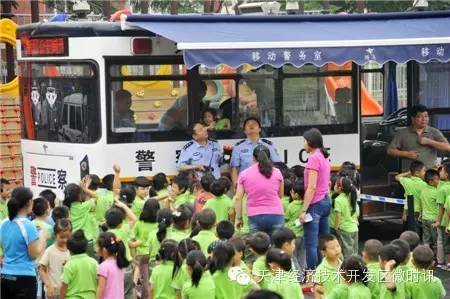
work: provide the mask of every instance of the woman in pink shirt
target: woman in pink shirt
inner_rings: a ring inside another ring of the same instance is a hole
[[[270,152],[268,148],[262,145],[258,145],[253,151],[253,156],[254,164],[240,173],[238,179],[238,183],[236,193],[236,222],[238,227],[242,225],[242,199],[245,193],[247,196],[247,212],[249,219],[249,224],[250,234],[259,231],[264,231],[270,235],[275,230],[282,227],[284,223],[283,210],[281,199],[284,194],[284,186],[282,174],[277,168],[273,167],[270,157]]]
[[[308,161],[305,167],[304,176],[305,187],[304,204],[301,212],[299,218],[304,225],[304,236],[306,251],[306,260],[308,269],[315,269],[319,262],[320,257],[318,251],[319,236],[323,234],[328,234],[329,230],[328,217],[330,213],[331,203],[329,196],[329,187],[331,166],[328,159],[329,155],[323,145],[323,140],[320,130],[313,128],[304,133],[304,148],[309,154]],[[313,219],[309,222],[305,222],[306,214],[310,214]]]

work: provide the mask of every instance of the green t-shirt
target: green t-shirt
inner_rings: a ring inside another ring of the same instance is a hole
[[[62,275],[62,282],[68,286],[65,298],[70,299],[96,299],[97,279],[97,269],[98,265],[97,262],[86,254],[78,254],[76,255],[72,255],[68,262],[65,264]]]
[[[145,199],[138,196],[136,196],[132,204],[131,209],[132,211],[139,220],[139,218],[143,210],[144,205],[146,201]]]
[[[431,221],[435,221],[437,218],[438,212],[437,197],[438,191],[438,187],[427,185],[422,191],[421,195],[421,199],[420,203],[422,208],[422,219],[424,220]]]
[[[408,195],[412,195],[414,198],[414,211],[419,213],[420,209],[420,198],[422,191],[427,185],[420,177],[412,176],[408,176],[410,177],[404,177],[400,178],[399,182],[403,187],[405,191],[405,200]],[[407,205],[405,205],[405,209],[407,209]]]
[[[174,278],[173,279],[171,284],[172,288],[173,288],[178,291],[182,291],[181,290],[185,282],[190,281],[190,276],[188,270],[187,265],[184,261],[180,268],[176,273]]]
[[[242,216],[242,221],[243,225],[242,226],[238,231],[241,236],[249,233],[249,221],[247,211],[247,205],[246,203],[247,199],[245,194],[242,199],[242,212],[241,210]],[[232,207],[235,207],[236,203],[236,199],[234,197],[232,200]]]
[[[433,271],[417,270],[417,268],[412,277],[412,279],[405,282],[405,293],[408,298],[421,298],[438,299],[442,298],[447,294],[440,279],[433,276]]]
[[[284,298],[295,299],[302,299],[304,298],[301,286],[297,281],[297,275],[299,274],[293,271],[289,272],[283,271],[279,271],[274,274],[269,281],[268,289],[273,291],[279,294]]]
[[[150,261],[155,261],[156,257],[161,245],[157,238],[156,232],[157,234],[157,228],[156,230],[149,233],[149,235],[147,245],[149,249],[150,253]]]
[[[195,200],[195,197],[191,194],[192,193],[188,190],[183,193],[178,195],[175,199],[175,203],[174,204],[175,208],[177,208],[181,205],[184,204],[194,204]]]
[[[251,291],[253,287],[252,282],[247,285],[241,285],[236,281],[232,281],[229,277],[228,272],[229,268],[225,269],[216,271],[212,276],[215,286],[215,299],[230,299],[243,298],[247,293]]]
[[[379,280],[381,269],[379,263],[380,262],[373,262],[367,264],[368,272],[368,286],[370,290],[372,299],[378,299],[379,297],[380,289],[380,285],[377,281]]]
[[[132,233],[132,238],[140,241],[141,245],[137,246],[136,253],[139,257],[139,255],[148,255],[149,253],[148,239],[151,232],[157,233],[156,232],[158,228],[158,223],[152,223],[146,222],[139,220],[135,225],[133,228]]]
[[[325,290],[325,295],[329,295],[333,291],[334,287],[340,283],[341,279],[339,271],[341,265],[341,261],[339,261],[337,268],[332,267],[328,262],[326,258],[324,258],[317,268],[314,274],[313,278],[313,282],[323,286]]]
[[[393,275],[393,279],[395,283],[396,289],[395,291],[391,291],[387,289],[385,282],[380,282],[379,285],[380,283],[379,291],[380,289],[379,298],[382,299],[404,299],[406,298],[405,289],[404,276],[403,278],[404,273],[402,268],[398,269],[396,268],[394,271]],[[384,278],[385,280],[386,274],[384,271],[381,275],[383,280]]]
[[[95,240],[95,232],[98,230],[94,226],[89,212],[95,208],[95,204],[94,200],[88,200],[83,202],[75,202],[71,204],[70,211],[70,218],[72,225],[72,231],[75,231],[81,229],[84,231],[85,236],[87,240]]]
[[[132,258],[129,246],[128,244],[130,240],[131,236],[131,231],[127,223],[123,222],[120,226],[120,227],[113,229],[109,229],[108,231],[112,233],[124,243],[126,251],[126,256],[128,260],[128,261],[132,261]]]
[[[447,223],[446,224],[446,228],[449,229],[450,227],[450,218],[449,220],[448,215],[450,212],[450,194],[446,199],[444,205],[444,214],[446,218]],[[443,218],[444,220],[444,217]]]
[[[212,294],[215,294],[215,286],[214,281],[209,271],[203,273],[201,278],[197,287],[194,286],[191,281],[190,278],[183,284],[182,289],[182,299],[198,299],[211,298]]]
[[[438,188],[437,202],[438,206],[442,206],[445,210],[441,220],[440,226],[445,227],[448,225],[448,213],[446,209],[446,201],[450,194],[450,182],[448,181],[441,181]]]
[[[114,194],[113,192],[106,189],[100,189],[96,191],[97,195],[97,200],[95,212],[95,216],[98,223],[99,224],[103,224],[105,221],[105,215],[107,210],[113,206],[114,202]]]
[[[167,229],[166,239],[170,239],[174,240],[178,243],[182,240],[190,237],[191,231],[190,229],[183,230],[179,230],[172,227],[171,227]]]
[[[292,230],[298,238],[298,236],[303,236],[304,232],[303,225],[297,225],[300,213],[302,209],[304,204],[303,200],[293,200],[288,206],[286,211],[285,209],[285,218],[286,226]]]
[[[52,226],[47,223],[44,221],[36,219],[35,219],[32,221],[38,230],[42,229],[46,230],[50,237],[48,241],[47,242],[47,248],[52,245],[55,241],[55,235],[54,235]]]
[[[339,230],[346,232],[358,232],[358,226],[357,219],[359,215],[359,206],[357,205],[354,213],[352,215],[352,210],[349,197],[345,193],[341,193],[335,200],[334,212],[339,214]]]
[[[266,264],[266,259],[265,255],[258,257],[253,264],[252,269],[252,274],[256,281],[263,289],[267,289],[272,275],[271,271],[268,268]]]
[[[5,201],[2,199],[0,199],[0,221],[2,221],[2,220],[7,218],[8,216],[8,210],[6,201]]]
[[[153,293],[153,299],[176,299],[176,293],[175,289],[171,286],[172,282],[172,276],[174,265],[173,261],[164,261],[155,267],[152,271],[150,279],[151,286]]]
[[[288,207],[290,203],[290,197],[288,196],[283,196],[281,200],[282,200],[282,204],[284,213],[286,214],[286,213],[288,209]]]
[[[224,118],[217,120],[215,124],[215,130],[221,130],[230,129],[230,120],[227,118]]]
[[[201,230],[198,234],[192,238],[193,240],[198,242],[202,251],[205,255],[206,256],[208,256],[208,251],[207,253],[208,246],[216,240],[217,240],[217,236],[215,234],[212,230]]]
[[[213,210],[215,212],[216,216],[216,221],[217,223],[223,220],[227,220],[229,219],[228,214],[229,216],[229,209],[233,207],[231,199],[225,194],[221,196],[217,196],[212,198],[207,201],[206,202],[203,208],[204,209],[209,208]]]
[[[371,292],[369,288],[363,284],[361,283],[354,283],[349,285],[347,284],[341,283],[343,284],[338,284],[327,298],[330,299],[364,299],[371,298]]]

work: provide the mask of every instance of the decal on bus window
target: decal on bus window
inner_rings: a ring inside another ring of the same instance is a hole
[[[64,190],[67,184],[67,171],[63,169],[58,169],[60,170],[50,168],[46,168],[31,166],[30,171],[31,185],[43,188],[55,189]]]

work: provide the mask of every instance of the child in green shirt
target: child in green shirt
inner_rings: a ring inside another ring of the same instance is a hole
[[[438,214],[438,207],[437,202],[438,188],[440,181],[438,170],[430,169],[426,171],[424,179],[427,185],[422,191],[420,198],[420,211],[422,222],[423,231],[422,232],[422,237],[423,243],[429,245],[435,253],[437,249],[437,228],[439,224],[436,222]]]
[[[340,269],[341,281],[332,291],[328,298],[333,299],[364,299],[371,298],[371,292],[367,285],[368,281],[367,273],[368,269],[364,263],[361,257],[353,255],[345,259]]]
[[[234,267],[240,267],[242,271],[243,271],[249,275],[251,275],[251,272],[249,268],[245,263],[243,260],[244,254],[245,248],[246,250],[246,245],[244,241],[240,237],[236,236],[231,238],[227,242],[232,245],[235,252],[234,256],[233,257],[231,266]]]
[[[398,253],[403,250],[399,246],[392,244],[387,244],[382,247],[379,254],[380,268],[383,273],[382,277],[375,277],[375,281],[379,284],[379,299],[405,299],[405,287],[404,280],[402,276],[402,271],[396,269],[402,262],[401,254]]]
[[[136,194],[136,196],[132,204],[131,209],[135,215],[139,218],[141,214],[146,200],[149,196],[149,188],[151,184],[151,183],[146,177],[142,176],[139,176],[135,178],[134,183],[133,183],[135,188]]]
[[[414,279],[405,283],[405,293],[408,298],[422,298],[439,299],[445,297],[446,292],[442,284],[441,280],[433,275],[433,271],[432,269],[434,261],[434,253],[427,245],[419,245],[413,252],[413,260],[412,262],[417,272],[417,275],[413,275]]]
[[[176,270],[180,268],[181,264],[178,252],[178,245],[175,241],[167,239],[162,242],[159,251],[157,255],[157,259],[159,263],[152,271],[150,278],[150,298],[157,299],[176,299],[176,291],[171,285],[177,271]]]
[[[305,190],[304,187],[304,183],[303,179],[298,179],[293,183],[291,191],[290,190],[292,201],[285,212],[285,218],[286,226],[292,230],[296,234],[295,245],[295,249],[293,255],[296,258],[301,269],[306,269],[306,255],[304,243],[304,231],[299,219],[300,214],[303,208],[303,199]]]
[[[316,269],[313,278],[314,287],[314,291],[316,298],[325,298],[331,294],[333,290],[340,281],[339,274],[339,269],[342,263],[341,260],[342,253],[340,244],[335,236],[330,234],[326,234],[321,236],[319,240],[319,248],[323,257],[322,261]]]
[[[206,258],[203,253],[199,250],[193,250],[188,253],[186,259],[187,268],[189,275],[191,281],[187,280],[183,285],[181,293],[183,298],[196,299],[202,299],[207,298],[215,294],[215,286],[214,281],[208,271],[205,271],[206,265],[207,265]]]
[[[274,291],[279,294],[284,298],[295,299],[303,299],[303,293],[300,285],[297,280],[297,274],[292,268],[291,256],[286,252],[278,248],[274,248],[269,250],[266,256],[266,262],[268,267],[272,273],[272,276],[269,281],[268,289]]]
[[[358,224],[359,208],[357,204],[357,191],[351,180],[349,178],[341,176],[337,180],[335,184],[335,192],[340,193],[334,200],[332,205],[335,215],[335,228],[339,241],[340,241],[344,257],[347,257],[354,254],[358,254]]]
[[[178,242],[184,239],[189,237],[191,233],[191,225],[192,211],[184,204],[175,209],[172,214],[173,226],[167,229],[167,234],[166,238],[174,240]]]
[[[208,255],[208,246],[216,240],[218,239],[213,230],[216,220],[216,215],[212,209],[203,209],[198,215],[198,223],[201,229],[199,233],[195,236],[192,239],[198,242],[200,246],[202,252],[206,255]]]
[[[74,299],[78,298],[89,299],[96,299],[97,279],[97,268],[98,266],[96,260],[88,256],[86,253],[88,242],[82,230],[77,230],[72,235],[67,242],[67,247],[71,253],[71,257],[64,267],[62,275],[61,296],[67,299]]]
[[[50,207],[48,201],[43,198],[39,197],[33,200],[33,204],[32,211],[36,218],[32,221],[38,230],[42,229],[47,231],[47,232],[50,237],[47,241],[47,247],[51,246],[55,241],[55,237],[53,231],[53,229],[46,221],[50,213]]]
[[[257,257],[251,268],[251,272],[254,279],[260,286],[262,288],[268,288],[269,279],[271,276],[271,271],[268,269],[266,261],[266,255],[271,246],[271,241],[270,236],[266,233],[262,232],[258,232],[251,235],[248,240],[248,244],[251,252],[253,252]]]
[[[295,242],[296,237],[293,231],[286,227],[282,227],[282,228],[275,230],[272,235],[272,242],[275,248],[278,248],[287,253],[291,258],[292,272],[296,275],[291,275],[292,278],[296,278],[299,283],[303,281],[302,273],[305,268],[301,268],[297,260],[294,256],[295,248],[296,247]]]
[[[210,192],[215,196],[207,201],[202,209],[210,208],[215,212],[216,216],[216,221],[219,222],[223,220],[231,220],[233,217],[233,208],[231,199],[224,193],[227,191],[228,183],[225,179],[220,178],[216,180],[211,184],[210,188]]]
[[[370,290],[372,299],[378,299],[380,290],[379,289],[380,284],[376,281],[380,276],[380,271],[379,254],[383,245],[379,240],[373,239],[368,239],[364,244],[362,255],[364,263],[367,265],[368,273],[368,286]]]
[[[158,226],[156,230],[149,233],[147,244],[149,248],[149,263],[150,265],[154,264],[156,260],[156,256],[160,248],[160,245],[165,238],[166,238],[167,230],[172,224],[172,210],[167,208],[163,208],[158,211],[157,216],[157,220]]]
[[[439,225],[437,231],[438,235],[437,246],[437,257],[438,263],[437,267],[444,269],[447,269],[450,264],[450,240],[445,230],[449,223],[449,219],[448,215],[449,211],[450,203],[447,203],[447,199],[450,195],[450,182],[449,178],[450,170],[450,162],[446,162],[439,168],[440,182],[438,189],[437,202],[439,209],[437,219],[436,221]]]
[[[172,281],[171,286],[176,290],[177,298],[180,298],[181,296],[183,286],[186,282],[190,280],[190,275],[186,261],[187,256],[189,252],[194,251],[200,251],[200,245],[195,241],[189,238],[181,240],[178,244],[178,252],[180,259],[181,267],[176,269],[176,272]]]
[[[115,193],[117,194],[121,188],[120,175],[120,168],[117,164],[113,166],[114,174],[110,174],[103,176],[101,184],[101,188],[97,190],[97,184],[96,176],[90,176],[91,182],[95,183],[88,186],[94,190],[96,190],[91,196],[91,198],[97,198],[97,205],[95,210],[95,214],[98,225],[102,225],[105,221],[105,215],[107,210],[113,206]]]
[[[173,210],[181,205],[186,203],[190,204],[194,204],[195,200],[192,195],[189,189],[189,180],[186,174],[180,173],[173,179],[172,184],[172,188],[168,198],[170,207]]]
[[[284,213],[286,216],[286,212],[287,214],[289,204],[291,203],[293,199],[291,196],[291,192],[293,184],[292,180],[291,180],[287,178],[284,181],[284,195],[281,200],[282,200],[282,204]]]
[[[169,182],[165,173],[158,173],[152,178],[152,182],[151,191],[152,191],[156,194],[155,199],[156,199],[160,202],[160,206],[163,207],[168,207],[168,202],[167,197],[168,199],[169,193],[168,186]]]

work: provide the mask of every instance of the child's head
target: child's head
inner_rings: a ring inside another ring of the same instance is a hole
[[[50,208],[49,204],[47,200],[41,197],[40,197],[33,199],[33,205],[32,210],[33,214],[37,217],[47,217],[50,213]]]
[[[101,181],[98,175],[92,174],[89,175],[91,182],[89,186],[88,185],[88,189],[93,190],[91,191],[96,191],[101,185]]]
[[[52,212],[51,216],[53,220],[55,223],[60,219],[69,218],[69,209],[66,207],[68,206],[58,206],[53,209]]]
[[[212,274],[216,271],[219,270],[223,270],[230,265],[235,254],[235,252],[233,246],[228,242],[218,242],[213,251],[212,256],[210,263],[210,271]]]
[[[364,247],[362,253],[363,258],[366,263],[375,262],[379,262],[379,255],[380,251],[383,246],[383,245],[379,240],[375,239],[369,239],[364,243]]]
[[[63,204],[69,208],[69,210],[71,206],[74,202],[78,202],[82,201],[82,188],[78,185],[73,183],[69,183],[66,187],[64,191],[64,197]]]
[[[345,282],[349,284],[358,283],[362,283],[367,285],[368,281],[368,274],[367,276],[368,271],[367,267],[361,257],[355,255],[351,255],[345,259],[341,266],[340,271],[343,278]]]
[[[99,235],[97,243],[98,247],[98,255],[105,259],[109,257],[115,257],[117,265],[121,269],[129,266],[129,262],[126,257],[126,249],[124,243],[116,237],[113,233],[109,232],[104,232]]]
[[[244,257],[245,247],[246,249],[245,242],[239,237],[234,237],[230,239],[229,238],[228,243],[231,244],[234,249],[235,253],[232,262],[233,266],[239,266],[241,263]]]
[[[62,218],[64,219],[58,219],[55,223],[54,228],[53,228],[56,240],[56,244],[60,245],[61,246],[66,246],[67,242],[71,235],[72,230],[72,226],[70,220],[66,218]]]
[[[227,182],[223,180],[217,179],[210,185],[210,191],[213,195],[218,196],[222,196],[227,190],[227,186],[228,186]]]
[[[426,169],[424,163],[420,161],[415,161],[412,161],[410,165],[410,172],[412,176],[421,177],[419,178],[424,178]]]
[[[433,186],[438,186],[440,181],[439,173],[437,170],[433,169],[429,169],[425,172],[424,179],[424,180],[428,185]]]
[[[142,176],[139,176],[135,178],[134,183],[133,182],[136,192],[136,196],[141,197],[139,198],[144,198],[148,197],[149,189],[151,183],[146,177]]]
[[[159,250],[156,256],[156,259],[161,262],[170,261],[174,262],[177,268],[179,268],[181,264],[181,260],[178,251],[178,245],[176,241],[169,239],[167,239],[162,242]]]
[[[290,271],[292,267],[291,255],[285,251],[282,250],[278,248],[271,248],[267,253],[266,258],[266,262],[267,266],[272,272],[276,272],[281,270],[284,271]]]
[[[182,240],[181,240],[179,244],[178,245],[178,252],[182,260],[184,260],[189,252],[193,251],[194,250],[201,250],[199,243],[197,241],[190,239],[192,238],[187,238]]]
[[[148,199],[145,203],[141,214],[139,220],[149,223],[155,223],[157,220],[157,214],[160,208],[159,202],[155,199]]]
[[[398,239],[394,239],[396,240],[391,241],[391,244],[398,246],[401,250],[398,252],[402,264],[407,264],[405,263],[409,262],[410,254],[410,248],[408,243],[404,240]]]
[[[186,264],[188,267],[188,272],[190,273],[193,286],[197,287],[205,269],[207,263],[206,258],[202,251],[198,250],[193,250],[188,253],[186,259]]]
[[[282,228],[275,230],[272,235],[272,240],[275,247],[281,249],[281,250],[286,252],[291,255],[293,254],[295,247],[295,239],[296,237],[294,232],[290,229],[286,227],[282,227]]]
[[[176,176],[175,176],[172,182],[172,192],[176,195],[182,194],[183,193],[187,191],[189,187],[189,179],[187,175],[183,173],[180,173]]]
[[[205,176],[204,174],[200,180],[200,184],[202,188],[205,192],[210,192],[210,188],[211,184],[215,181],[215,177],[211,174],[210,173],[206,173]]]
[[[45,189],[39,193],[39,196],[47,200],[51,208],[52,209],[56,208],[55,207],[56,194],[51,190],[49,189]]]
[[[209,125],[216,120],[217,113],[216,110],[211,108],[208,108],[204,110],[202,114],[202,123],[207,126]]]
[[[294,174],[297,179],[302,179],[304,178],[304,174],[305,168],[303,166],[299,165],[295,165],[291,168]]]
[[[434,264],[434,254],[430,247],[426,245],[419,245],[414,249],[413,254],[413,264],[420,270],[427,270],[432,268]]]
[[[107,210],[105,214],[105,216],[106,224],[109,229],[113,229],[118,228],[122,224],[125,219],[125,214],[123,210],[117,207],[114,206]]]
[[[70,237],[67,242],[67,247],[72,255],[81,254],[86,253],[88,242],[82,230],[76,230]]]
[[[208,209],[203,209],[199,214],[198,212],[198,217],[197,219],[200,226],[202,230],[209,230],[213,228],[216,222],[216,216],[214,210],[207,208]]]
[[[136,190],[133,186],[127,185],[123,185],[121,188],[119,196],[119,200],[126,204],[130,208],[132,204],[135,199],[136,195]]]
[[[114,174],[106,174],[102,179],[101,187],[110,191],[113,191],[114,178],[115,178]]]
[[[223,193],[227,193],[230,190],[232,186],[232,182],[229,178],[225,176],[221,176],[218,180],[222,182],[223,185],[225,185],[225,192]]]
[[[321,235],[319,239],[319,248],[322,255],[324,257],[328,260],[333,261],[338,260],[341,256],[342,252],[341,251],[341,247],[337,239],[334,235],[330,234],[324,234],[326,235]]]
[[[235,230],[234,226],[231,222],[227,220],[222,220],[224,221],[220,221],[216,226],[216,231],[217,235],[220,240],[228,240],[233,237]]]
[[[152,186],[155,191],[159,191],[164,189],[167,188],[168,184],[167,176],[163,173],[159,173],[155,175],[152,180]]]
[[[402,232],[399,238],[402,240],[406,241],[409,245],[409,248],[410,252],[413,252],[416,247],[420,244],[420,238],[418,234],[416,232],[412,231],[405,231],[403,232]]]
[[[173,210],[172,216],[174,228],[178,230],[184,230],[190,227],[190,222],[192,217],[192,213],[190,209],[183,205],[180,205],[174,212]]]
[[[265,255],[269,249],[271,245],[271,241],[270,237],[267,233],[263,232],[257,232],[250,236],[248,240],[248,244],[251,250],[257,254],[258,255]]]
[[[157,238],[160,243],[165,239],[167,232],[167,228],[169,228],[173,221],[172,210],[171,210],[167,208],[162,208],[164,209],[160,209],[157,213],[157,221],[158,225]]]
[[[275,292],[268,290],[255,290],[248,293],[248,295],[244,298],[247,299],[283,299],[282,296]]]
[[[383,269],[386,263],[391,260],[394,260],[395,262],[394,268],[401,264],[402,260],[402,256],[398,253],[402,250],[399,246],[392,244],[387,244],[382,247],[380,251],[379,258],[380,264],[380,268]]]
[[[304,180],[302,179],[298,179],[293,183],[291,191],[291,198],[294,200],[302,200],[304,197],[305,190],[304,185]]]
[[[293,185],[293,183],[291,179],[287,178],[285,179],[284,180],[284,196],[289,197],[293,197],[291,196],[291,192]]]
[[[353,183],[351,179],[345,176],[340,176],[336,181],[334,190],[338,193],[342,193],[346,194],[350,201],[350,205],[352,209],[351,213],[352,215],[356,212],[357,208],[357,203],[358,195],[357,190]]]
[[[440,168],[439,175],[440,173],[440,179],[448,181],[450,178],[450,162],[446,161],[448,162],[444,162]]]

